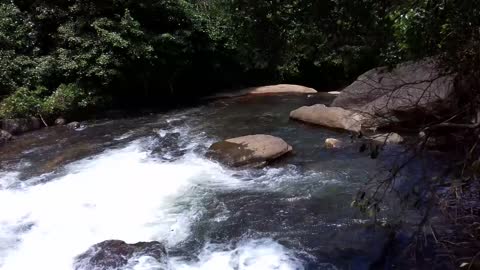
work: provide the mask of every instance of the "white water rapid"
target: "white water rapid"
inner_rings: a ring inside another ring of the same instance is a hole
[[[97,155],[73,163],[63,168],[63,172],[46,181],[41,181],[46,175],[23,181],[17,180],[18,172],[0,172],[0,270],[73,270],[73,259],[96,243],[111,239],[117,239],[132,243],[155,240],[164,243],[168,249],[184,241],[191,233],[191,227],[206,210],[199,201],[206,189],[245,189],[249,184],[236,178],[232,172],[193,153],[188,153],[177,161],[167,162],[153,158],[145,148],[150,142],[144,138],[132,142],[120,149],[111,149]],[[197,259],[192,261],[179,257],[168,257],[168,269],[177,270],[272,269],[282,270],[303,269],[302,262],[294,257],[292,252],[273,240],[267,239],[246,239],[232,246],[228,243],[206,244],[199,254],[193,254]],[[130,269],[158,269],[156,264],[146,258],[140,258]],[[200,185],[206,188],[197,189]]]

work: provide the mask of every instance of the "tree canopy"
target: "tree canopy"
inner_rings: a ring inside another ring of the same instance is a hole
[[[57,102],[72,102],[76,104],[58,105],[75,111],[102,106],[120,106],[165,105],[174,97],[193,98],[223,89],[278,82],[288,82],[305,84],[321,90],[341,87],[363,72],[378,65],[392,64],[433,55],[445,55],[450,67],[468,73],[478,64],[480,13],[478,0],[408,0],[404,1],[388,0],[281,0],[143,0],[139,1],[127,0],[10,0],[0,3],[0,96],[4,100],[0,105],[0,117],[14,117],[39,114],[55,117],[59,114],[73,112],[52,109]],[[61,91],[70,92],[71,98],[57,98]],[[13,104],[29,104],[27,109],[16,109]]]

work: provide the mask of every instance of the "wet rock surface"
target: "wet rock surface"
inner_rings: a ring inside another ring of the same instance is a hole
[[[237,167],[251,164],[260,165],[278,158],[287,153],[292,151],[292,147],[286,143],[283,139],[268,135],[250,135],[248,136],[238,137],[215,143],[210,147],[207,156],[223,163],[227,165]]]
[[[12,135],[8,132],[3,130],[0,130],[0,145],[4,144],[6,143],[12,139]]]
[[[351,111],[336,107],[328,107],[322,104],[318,104],[311,106],[305,106],[291,112],[290,114],[290,118],[308,123],[327,127],[331,128],[342,129],[349,131],[357,132],[361,131],[363,121],[363,117],[361,115]]]
[[[58,126],[65,125],[67,123],[66,119],[62,117],[60,117],[58,118],[54,121],[55,126],[56,125],[60,125]]]
[[[325,148],[330,149],[338,149],[343,147],[344,145],[345,144],[341,141],[337,139],[331,138],[327,138],[325,141]]]
[[[43,127],[42,123],[41,122],[38,118],[32,117],[31,118],[13,119],[8,119],[0,120],[0,129],[2,129],[14,135],[18,135],[27,132],[37,130]]]
[[[77,129],[81,127],[81,126],[80,122],[79,122],[73,121],[75,122],[71,122],[66,125],[68,128],[73,129]]]
[[[141,242],[134,244],[128,244],[123,241],[117,240],[108,240],[97,244],[88,249],[86,252],[76,257],[74,264],[74,268],[77,270],[99,270],[122,269],[129,264],[130,261],[143,257],[150,257],[154,259],[158,262],[159,267],[154,269],[163,270],[161,269],[166,269],[166,251],[164,246],[158,242]]]

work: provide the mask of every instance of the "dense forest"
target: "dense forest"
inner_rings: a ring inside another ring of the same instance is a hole
[[[202,96],[219,90],[280,82],[299,83],[322,90],[339,88],[370,68],[435,55],[445,56],[447,67],[471,75],[475,72],[478,77],[480,30],[480,4],[478,0],[411,1],[332,0],[303,1],[299,0],[273,1],[233,0],[149,0],[141,1],[119,0],[54,0],[5,0],[0,5],[0,118],[7,118],[40,115],[47,119],[111,107],[161,106]]]

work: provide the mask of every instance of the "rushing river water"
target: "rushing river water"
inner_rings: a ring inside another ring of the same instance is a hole
[[[369,226],[370,220],[350,206],[353,196],[362,183],[378,171],[378,161],[358,152],[358,148],[352,147],[341,150],[327,150],[323,148],[323,141],[330,136],[349,141],[349,135],[290,121],[287,114],[298,106],[330,102],[327,97],[280,96],[274,97],[239,98],[213,102],[199,107],[142,117],[88,122],[76,131],[61,127],[50,128],[21,136],[14,142],[0,149],[0,270],[70,270],[75,257],[96,243],[111,239],[119,239],[131,243],[156,240],[165,244],[168,251],[168,269],[177,270],[203,269],[207,270],[226,269],[286,270],[315,269],[370,269],[381,259],[389,236],[383,231]],[[280,136],[294,147],[294,153],[263,169],[234,170],[226,168],[203,157],[207,147],[216,140],[258,133]],[[158,269],[156,264],[147,258],[139,258],[130,269]]]

